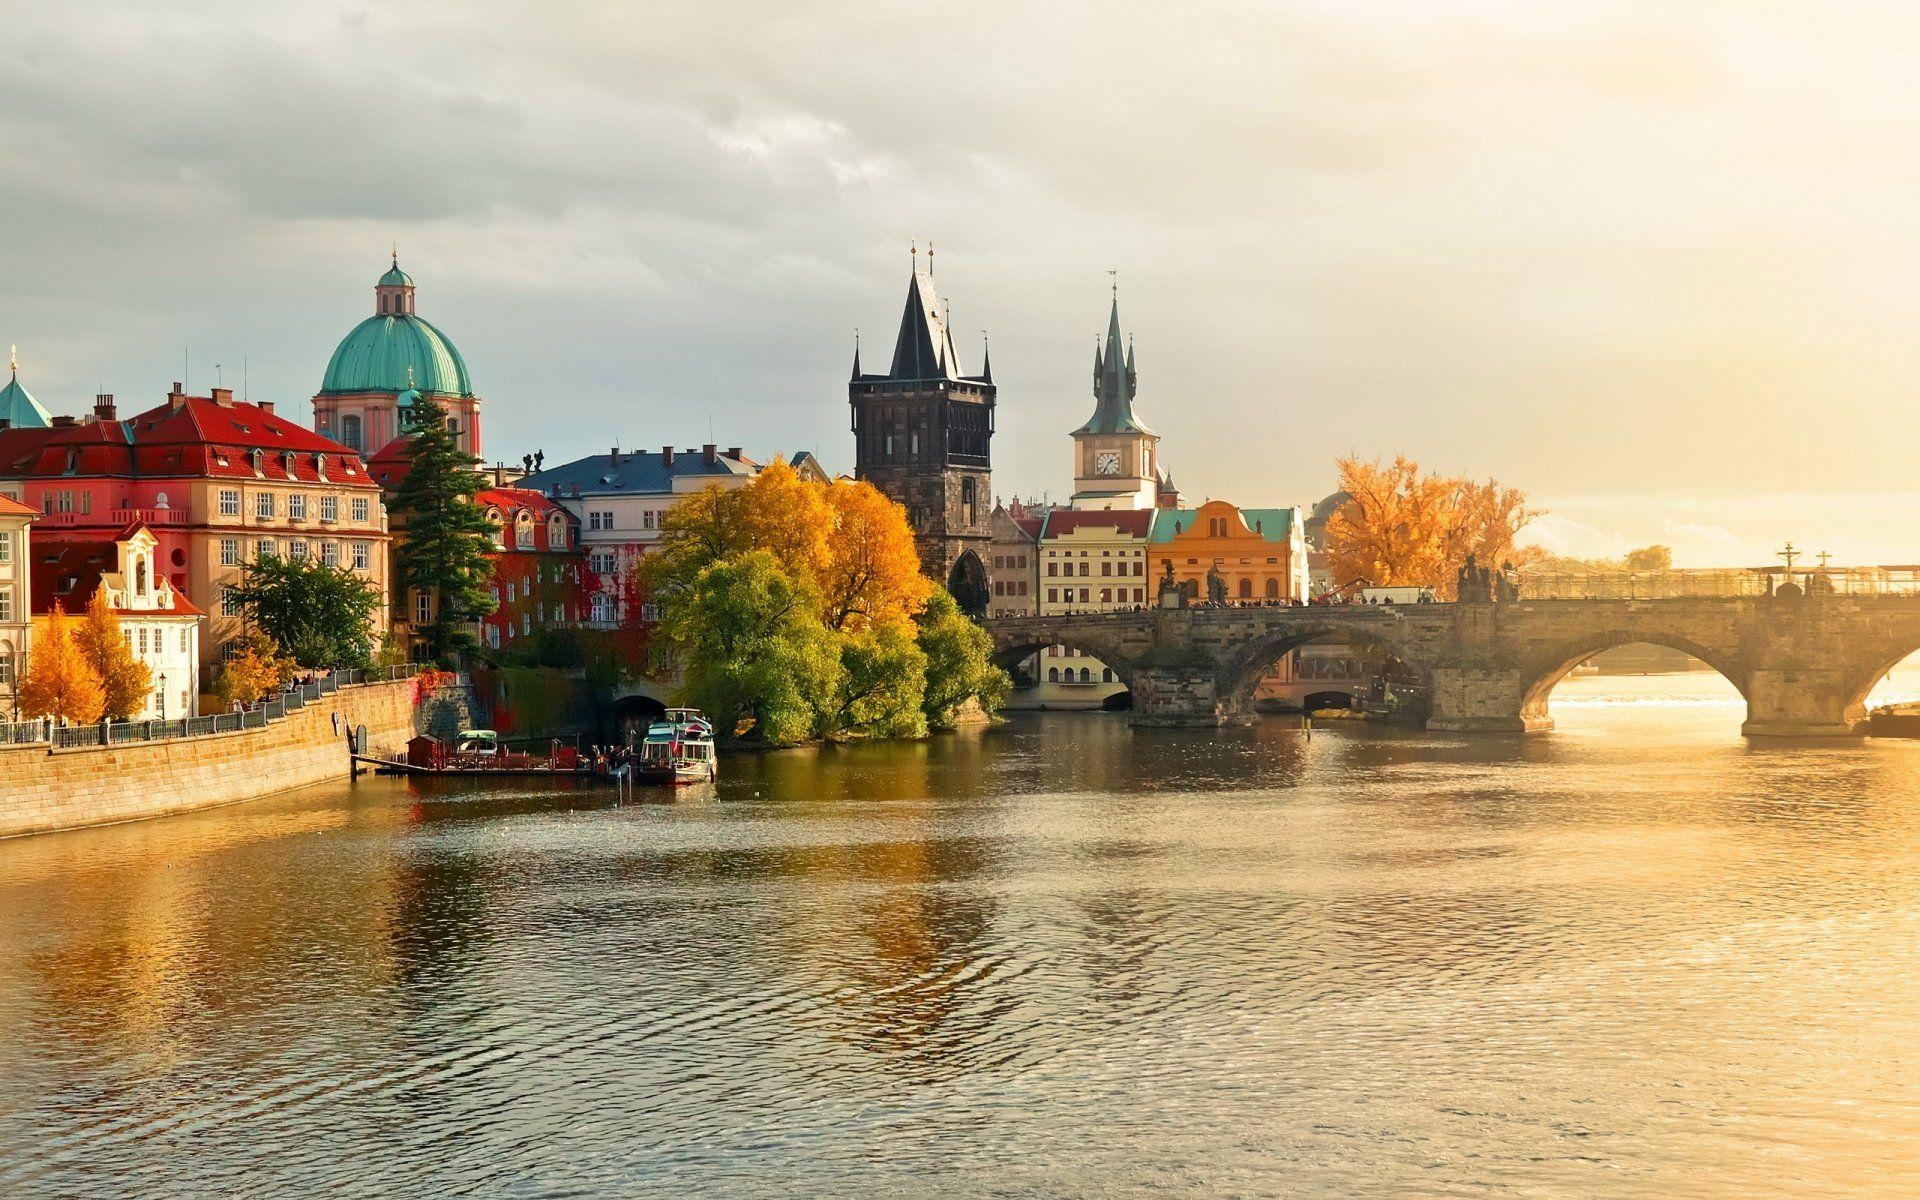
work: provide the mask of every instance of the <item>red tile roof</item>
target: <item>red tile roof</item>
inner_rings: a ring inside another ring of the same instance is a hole
[[[0,432],[0,474],[47,476],[113,476],[210,478],[261,478],[280,481],[321,482],[320,459],[326,459],[326,482],[343,487],[374,487],[358,455],[344,446],[253,404],[179,395],[154,408],[126,420],[93,420],[41,430]],[[36,446],[18,434],[42,434]]]
[[[57,539],[35,538],[31,544],[32,578],[31,608],[35,614],[49,613],[56,599],[70,615],[84,611],[98,587],[102,575],[116,570],[118,565],[118,541],[99,539]],[[175,588],[172,592],[173,607],[168,609],[117,610],[123,617],[199,616],[204,613]]]
[[[1047,514],[1043,535],[1049,537],[1059,536],[1081,528],[1109,528],[1122,535],[1146,539],[1150,530],[1153,510],[1129,510],[1053,510]]]

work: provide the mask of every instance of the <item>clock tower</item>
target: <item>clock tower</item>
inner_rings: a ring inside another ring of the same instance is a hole
[[[1097,347],[1094,368],[1095,414],[1073,433],[1075,490],[1069,503],[1075,510],[1102,510],[1151,509],[1157,506],[1163,473],[1158,460],[1158,435],[1137,419],[1132,410],[1137,378],[1130,341],[1123,350],[1116,289],[1104,348]]]

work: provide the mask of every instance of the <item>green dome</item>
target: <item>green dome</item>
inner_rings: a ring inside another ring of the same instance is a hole
[[[16,371],[5,386],[0,388],[0,418],[10,422],[12,428],[47,428],[51,422],[50,414],[18,380]]]
[[[389,271],[383,274],[377,282],[377,286],[399,286],[410,287],[414,286],[414,282],[408,274],[398,268],[396,261]]]
[[[376,315],[361,322],[341,342],[328,363],[320,393],[399,392],[412,388],[425,392],[466,396],[473,395],[467,368],[457,349],[435,326],[416,315]]]

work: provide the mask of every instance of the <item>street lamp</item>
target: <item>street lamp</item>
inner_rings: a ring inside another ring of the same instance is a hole
[[[158,719],[164,723],[166,719],[166,690],[167,676],[163,671],[158,678],[159,685],[158,702]]]

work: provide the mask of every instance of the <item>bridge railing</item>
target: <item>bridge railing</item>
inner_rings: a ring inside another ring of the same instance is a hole
[[[1646,600],[1700,598],[1759,597],[1774,595],[1789,584],[1804,593],[1858,596],[1920,596],[1920,566],[1878,566],[1786,571],[1784,567],[1649,571],[1521,572],[1518,581],[1520,599],[1623,599]]]

